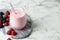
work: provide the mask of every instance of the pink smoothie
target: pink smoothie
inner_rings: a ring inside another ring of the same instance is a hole
[[[26,17],[25,17],[25,13],[23,9],[20,8],[20,9],[15,9],[15,12],[13,11],[10,12],[10,24],[12,28],[15,28],[15,29],[21,29],[24,28],[26,24]],[[16,12],[16,13],[15,13]]]

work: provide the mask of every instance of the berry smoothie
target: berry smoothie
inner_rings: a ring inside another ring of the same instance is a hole
[[[21,9],[15,9],[15,11],[11,11],[10,14],[10,23],[11,27],[17,29],[21,29],[25,27],[26,23],[26,19],[24,10],[20,8]]]

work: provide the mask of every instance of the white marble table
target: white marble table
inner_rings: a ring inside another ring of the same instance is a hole
[[[33,30],[32,34],[27,38],[23,39],[11,39],[14,40],[60,40],[60,1],[58,0],[16,0],[18,1],[14,0],[0,0],[0,7],[2,3],[2,2],[6,1],[7,2],[12,2],[12,3],[16,9],[18,6],[18,8],[22,7],[20,8],[24,8],[26,13],[31,16],[33,22],[32,26]],[[5,33],[4,35],[0,29],[0,40],[5,40],[9,37],[5,35]]]

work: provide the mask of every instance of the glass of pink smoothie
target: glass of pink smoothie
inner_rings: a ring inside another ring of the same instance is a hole
[[[11,27],[17,29],[21,29],[25,27],[26,23],[26,19],[24,10],[21,8],[17,9],[19,8],[15,9],[15,11],[11,11],[10,14],[10,23]]]

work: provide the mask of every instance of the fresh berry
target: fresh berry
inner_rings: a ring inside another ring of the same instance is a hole
[[[9,18],[6,18],[6,21],[9,22]]]
[[[6,34],[11,35],[12,34],[13,35],[17,34],[16,33],[13,28],[10,28],[7,32]]]
[[[14,29],[12,28],[8,29],[11,31],[14,31]]]
[[[1,25],[0,24],[0,28],[3,28],[5,26]]]
[[[9,29],[6,33],[7,35],[11,35],[11,31]]]
[[[6,34],[11,35],[11,33],[13,30],[11,27],[7,32]]]
[[[11,40],[11,38],[6,39],[9,40]]]
[[[5,21],[4,26],[8,26],[9,24],[10,23],[6,22]]]
[[[10,15],[10,12],[7,10],[5,14],[6,14],[6,16]]]
[[[4,13],[2,12],[0,12],[0,15],[4,15]]]
[[[5,14],[4,17],[4,18],[8,18],[9,16]]]
[[[16,35],[16,32],[14,31],[11,32],[12,35]]]
[[[2,20],[0,20],[0,26],[2,24]]]
[[[12,35],[16,35],[16,33],[14,29],[12,28],[10,28],[10,29]]]

